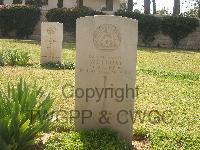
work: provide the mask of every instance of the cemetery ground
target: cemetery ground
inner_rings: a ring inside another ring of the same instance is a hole
[[[134,132],[133,130],[134,143],[138,149],[189,149],[193,150],[200,149],[200,66],[200,51],[178,50],[155,48],[138,48],[137,79],[138,94],[134,105],[135,116],[133,120]],[[49,92],[54,99],[53,109],[57,111],[59,118],[53,125],[53,131],[50,132],[51,140],[45,144],[50,147],[48,149],[55,148],[56,146],[66,145],[71,142],[71,145],[76,144],[85,144],[80,140],[75,142],[75,139],[73,142],[64,137],[70,132],[69,136],[74,134],[74,140],[78,135],[69,131],[73,131],[74,127],[68,120],[66,112],[60,110],[73,110],[74,106],[73,90],[75,83],[75,72],[72,65],[75,61],[75,44],[64,44],[64,50],[63,59],[65,63],[72,67],[71,69],[61,68],[60,69],[50,65],[50,66],[41,67],[39,64],[40,56],[40,46],[38,42],[34,41],[10,40],[2,39],[0,42],[0,51],[16,50],[28,52],[30,59],[28,66],[8,66],[0,67],[0,88],[6,88],[8,82],[16,84],[20,77],[24,78],[28,84],[33,85],[36,81],[36,85],[43,86],[44,90]]]

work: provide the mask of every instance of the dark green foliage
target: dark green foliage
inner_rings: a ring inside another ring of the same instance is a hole
[[[6,7],[0,10],[0,26],[3,36],[10,36],[11,33],[16,33],[16,36],[20,38],[24,38],[24,37],[28,38],[32,33],[36,25],[40,18],[40,9],[32,6],[15,5],[13,6]]]
[[[72,131],[68,132],[58,133],[56,134],[47,142],[45,150],[49,150],[95,150],[130,150],[132,149],[130,145],[123,140],[118,137],[117,134],[109,130],[103,129],[98,129],[100,130],[84,131],[80,132],[80,133]]]
[[[64,64],[65,68],[69,70],[74,70],[75,68],[75,63],[71,61],[65,61]]]
[[[45,1],[39,0],[29,0],[24,3],[26,4],[33,5],[37,7],[41,7],[43,2],[46,3],[46,0]]]
[[[30,59],[29,53],[24,51],[14,50],[5,50],[3,54],[3,58],[4,58],[6,64],[13,66],[16,65],[20,66],[24,66],[28,65],[28,63]]]
[[[75,63],[70,61],[66,61],[64,64],[58,63],[51,63],[41,64],[41,67],[48,69],[61,70],[66,69],[70,70],[74,70],[75,68]]]
[[[139,34],[141,37],[143,41],[146,46],[150,44],[155,38],[153,37],[160,31],[161,23],[161,19],[157,17],[151,16],[153,15],[148,15],[132,12],[125,11],[119,10],[119,11],[115,13],[115,15],[120,16],[126,17],[134,19],[136,19],[138,20]]]
[[[22,4],[22,0],[13,0],[13,4]]]
[[[34,144],[34,139],[39,132],[45,131],[49,127],[50,123],[50,114],[52,113],[50,110],[53,102],[49,95],[45,95],[45,94],[42,90],[42,88],[35,85],[31,88],[21,78],[16,87],[9,84],[6,91],[0,91],[0,141],[1,149],[6,150],[26,150],[29,146]]]
[[[49,63],[41,64],[41,67],[47,69],[58,70],[62,69],[60,70],[64,69],[64,65],[60,63],[56,63],[50,62]]]
[[[179,43],[180,40],[188,36],[188,34],[193,32],[199,24],[197,19],[193,18],[178,16],[177,17],[169,16],[162,18],[163,19],[150,15],[146,15],[138,13],[130,12],[119,10],[119,11],[115,13],[115,15],[120,16],[126,17],[139,20],[138,21],[139,31],[139,35],[140,35],[145,45],[147,46],[154,40],[154,36],[159,32],[161,31],[166,35],[170,36],[170,37],[173,41],[174,47],[177,47]]]
[[[42,0],[34,0],[33,3],[33,5],[37,7],[41,7],[42,5]]]
[[[188,36],[188,34],[195,30],[198,26],[199,24],[197,19],[193,18],[186,17],[182,17],[180,16],[176,17],[166,16],[168,17],[164,17],[162,21],[162,32],[166,35],[170,36],[170,37],[173,41],[174,47],[177,47],[179,43],[180,40]]]
[[[75,31],[76,25],[76,19],[81,17],[88,16],[101,15],[105,14],[103,12],[95,11],[89,8],[85,7],[81,8],[69,8],[57,8],[49,10],[46,16],[48,21],[51,22],[57,22],[64,23],[64,26],[65,30],[70,32]]]

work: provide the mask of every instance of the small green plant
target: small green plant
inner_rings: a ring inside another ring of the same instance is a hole
[[[1,149],[8,150],[26,150],[29,146],[34,144],[34,138],[41,132],[46,130],[50,125],[51,119],[50,114],[52,113],[50,110],[53,102],[49,95],[45,95],[45,92],[43,92],[41,87],[36,87],[36,83],[31,89],[22,78],[21,78],[16,87],[9,84],[6,91],[1,90],[0,93],[0,141]]]
[[[136,128],[138,129],[134,129],[133,139],[134,138],[136,140],[140,140],[147,139],[149,136],[149,132],[144,128]]]
[[[23,66],[27,65],[30,59],[30,57],[28,53],[29,52],[25,52],[23,51],[19,53],[18,54],[17,65],[22,66]]]
[[[123,140],[119,138],[117,134],[109,130],[105,129],[100,129],[98,130],[87,131],[77,132],[73,131],[60,133],[55,133],[55,134],[46,144],[45,150],[49,150],[91,150],[95,149],[100,150],[131,150],[131,146]]]
[[[42,69],[43,68],[50,69],[60,70],[58,69],[64,69],[64,68],[63,64],[59,63],[58,63],[48,62],[50,63],[41,64]]]
[[[64,64],[65,68],[69,70],[74,70],[75,68],[75,63],[71,61],[65,61]]]
[[[53,63],[49,62],[51,63],[41,64],[41,67],[49,69],[53,69],[57,70],[62,69],[74,70],[75,68],[75,63],[71,61],[68,61],[64,62],[64,64],[58,63]]]
[[[9,65],[13,66],[15,65],[22,66],[26,66],[28,63],[30,59],[29,53],[24,51],[14,50],[5,50],[4,54],[5,62]]]

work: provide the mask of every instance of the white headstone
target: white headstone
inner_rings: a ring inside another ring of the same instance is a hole
[[[62,23],[52,22],[42,22],[41,27],[41,61],[40,59],[41,64],[50,63],[50,62],[54,63],[58,63],[61,62],[62,52],[63,33],[63,25]]]
[[[76,43],[76,75],[75,79],[76,87],[76,95],[75,108],[76,112],[75,119],[75,125],[78,130],[85,129],[111,128],[119,133],[122,137],[126,139],[131,143],[132,139],[133,128],[132,115],[134,103],[136,75],[137,42],[138,40],[138,21],[118,16],[93,16],[91,17],[85,17],[77,20]]]

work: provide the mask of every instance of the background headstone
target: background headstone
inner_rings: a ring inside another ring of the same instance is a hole
[[[62,51],[63,33],[63,25],[62,23],[52,22],[42,22],[41,27],[41,61],[40,59],[41,64],[50,63],[60,63],[61,61],[62,55]]]
[[[76,43],[76,77],[75,81],[76,85],[76,95],[75,108],[76,112],[75,117],[75,125],[78,130],[85,129],[111,128],[119,133],[119,134],[130,142],[132,141],[133,125],[132,120],[134,96],[131,90],[127,92],[131,94],[126,94],[128,88],[135,89],[136,75],[136,62],[137,52],[138,30],[138,23],[136,20],[115,16],[93,16],[91,17],[85,17],[77,20]],[[121,97],[122,90],[124,90],[123,100]]]

